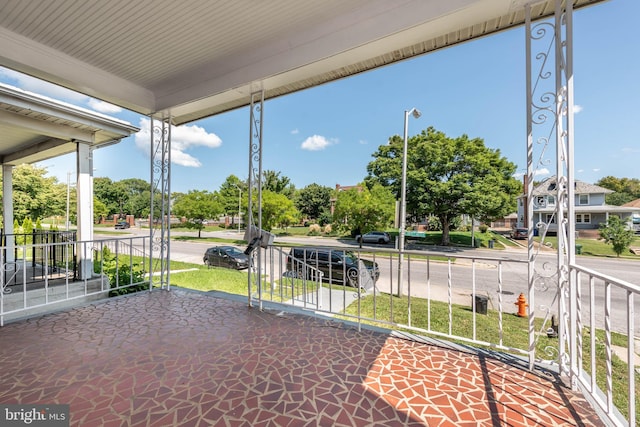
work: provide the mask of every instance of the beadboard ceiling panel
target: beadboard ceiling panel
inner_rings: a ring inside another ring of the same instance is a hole
[[[180,124],[247,105],[252,91],[264,89],[267,99],[318,85],[523,24],[525,4],[530,3],[534,19],[553,14],[554,1],[498,0],[182,0],[0,0],[0,64],[143,114],[172,118],[174,123]],[[602,0],[573,0],[575,8],[597,3]]]

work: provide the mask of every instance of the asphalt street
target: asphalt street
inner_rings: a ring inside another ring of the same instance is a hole
[[[403,293],[411,292],[413,296],[460,304],[471,304],[472,294],[487,296],[490,309],[501,306],[504,312],[516,312],[515,300],[521,292],[528,298],[527,250],[523,247],[500,250],[432,247],[427,250],[410,251],[403,266]],[[555,290],[557,279],[557,256],[555,252],[547,250],[538,253],[536,257],[536,269],[539,273],[535,289],[535,307],[539,316],[547,310],[551,313],[556,313],[559,295]],[[632,285],[640,287],[640,261],[584,256],[577,256],[577,264],[613,278],[621,278]],[[380,266],[381,275],[376,284],[376,289],[381,292],[397,292],[397,258],[392,257],[393,245],[364,245],[367,252],[374,252],[373,256]],[[171,259],[188,262],[201,263],[203,254],[207,247],[217,245],[210,242],[190,242],[171,240]],[[320,237],[277,237],[275,242],[281,245],[295,244],[349,248],[357,253],[358,245],[352,239],[331,239]],[[627,298],[624,290],[613,286],[611,293],[612,328],[623,333],[627,325],[626,312]],[[598,327],[604,326],[599,320],[604,318],[605,291],[602,285],[595,288],[595,310]],[[215,237],[232,240],[242,240],[244,235],[234,230],[202,232],[202,237]],[[588,301],[589,282],[583,277],[582,283],[583,301]],[[133,228],[126,231],[128,235],[148,235],[149,231]],[[195,231],[171,231],[172,236],[186,235],[197,236]],[[640,316],[636,316],[634,322],[636,334],[640,333]],[[286,264],[285,260],[266,260],[276,266]],[[635,298],[635,311],[640,313],[640,298]],[[583,311],[587,317],[589,313],[588,304],[583,303]],[[454,261],[450,263],[442,260],[443,256],[451,257]],[[424,255],[429,255],[438,259],[425,260]],[[244,243],[236,245],[241,248],[246,247]],[[323,299],[336,299],[326,295]]]

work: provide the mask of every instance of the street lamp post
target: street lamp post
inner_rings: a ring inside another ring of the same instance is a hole
[[[398,247],[399,251],[398,278],[398,296],[402,294],[404,248],[405,240],[406,216],[406,186],[408,139],[408,122],[410,114],[416,119],[421,116],[421,112],[415,108],[404,112],[404,139],[402,165],[401,192],[400,214],[399,237],[399,243]]]

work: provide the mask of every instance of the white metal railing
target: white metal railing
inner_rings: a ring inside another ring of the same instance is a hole
[[[0,247],[0,327],[7,320],[23,317],[48,311],[54,308],[106,297],[123,292],[130,287],[148,288],[148,280],[146,268],[149,264],[149,236],[86,241],[15,245],[9,248]],[[7,253],[26,254],[32,253],[34,249],[45,254],[42,258],[44,265],[36,264],[25,256],[21,256],[17,259],[6,259],[3,255]],[[64,255],[56,258],[55,265],[49,265],[51,258],[45,255],[54,250]],[[38,269],[38,280],[33,280],[31,269]]]
[[[516,308],[515,303],[518,294],[527,292],[526,260],[481,257],[459,253],[452,255],[422,251],[406,251],[403,262],[404,276],[401,293],[403,298],[398,298],[397,270],[398,266],[397,252],[378,248],[366,248],[362,250],[334,247],[315,247],[309,250],[319,249],[344,256],[345,251],[358,261],[352,264],[337,262],[320,264],[317,258],[296,258],[289,255],[292,249],[270,246],[261,257],[263,263],[262,298],[267,301],[272,299],[268,290],[281,289],[283,283],[290,283],[297,277],[299,287],[308,281],[321,284],[313,289],[317,296],[317,304],[308,304],[306,308],[334,315],[339,314],[358,322],[369,321],[427,334],[434,335],[528,355],[526,346],[520,347],[504,342],[501,331],[502,317],[506,314],[514,315]],[[470,335],[456,334],[453,308],[457,305],[467,306],[470,310],[473,321]],[[494,329],[496,337],[495,341],[482,338],[488,331],[479,331],[477,317],[488,304],[496,314]],[[373,310],[372,315],[365,315],[359,310],[355,313],[344,312],[347,305],[358,304],[366,296],[370,297]],[[446,326],[442,324],[440,314],[433,307],[435,301],[446,303]],[[504,265],[509,265],[509,278],[503,278]],[[378,279],[374,280],[371,262],[378,264],[375,268]],[[301,273],[301,266],[307,268],[307,274]],[[505,295],[512,295],[512,300],[506,301]],[[426,317],[426,322],[415,321]],[[526,326],[521,333],[527,335]]]
[[[627,360],[633,360],[635,339],[639,329],[635,313],[640,300],[638,286],[577,266],[571,266],[571,273],[578,284],[572,308],[565,310],[559,302],[562,292],[554,287],[556,276],[552,274],[547,280],[528,282],[528,261],[522,256],[496,257],[483,255],[479,252],[404,251],[404,278],[398,298],[398,251],[373,247],[358,249],[339,247],[313,247],[342,254],[348,250],[359,260],[374,261],[377,265],[379,276],[369,288],[365,286],[350,286],[346,264],[337,263],[320,265],[316,258],[296,258],[291,256],[291,249],[272,246],[262,251],[262,292],[252,291],[264,301],[283,302],[333,316],[339,315],[358,323],[371,322],[430,336],[435,336],[520,355],[561,374],[566,360],[575,360],[572,370],[586,397],[593,397],[594,404],[601,408],[610,424],[635,426],[637,403],[630,399],[627,408],[616,408],[613,404],[615,392],[614,381],[626,381],[625,393],[635,397],[636,375],[633,362],[625,364],[624,372],[620,372],[619,362],[613,352],[612,334],[618,334],[626,343]],[[532,314],[536,320],[529,325],[529,319],[524,317],[519,331],[510,330],[508,336],[518,338],[518,344],[505,338],[505,321],[517,316],[519,294],[526,296],[535,295],[535,306],[526,308],[527,317]],[[580,331],[569,342],[553,337],[546,346],[539,342],[541,336],[554,333],[552,315],[560,322],[567,319]],[[308,292],[303,304],[283,297],[278,291],[288,286],[291,290],[298,285],[297,294]],[[584,360],[582,334],[588,328],[590,356]],[[604,365],[596,363],[596,353],[603,339],[605,348]],[[459,328],[461,321],[470,321],[469,327]],[[550,254],[544,265],[553,263],[554,255]],[[459,319],[460,311],[468,313],[468,319]],[[367,275],[357,274],[358,285]],[[302,273],[304,267],[318,273]],[[603,386],[597,384],[596,377],[602,377]],[[314,286],[305,290],[308,282],[313,282]],[[558,269],[550,266],[552,272]]]
[[[321,285],[324,273],[311,264],[308,259],[287,258],[287,254],[279,247],[270,247],[271,257],[272,262],[268,263],[268,270],[263,277],[263,297],[271,301],[277,301],[316,310],[322,309]],[[277,276],[280,280],[271,280]]]
[[[640,302],[640,286],[576,265],[570,265],[569,269],[576,279],[576,286],[574,304],[570,306],[570,317],[574,323],[576,340],[569,345],[569,353],[575,356],[571,358],[571,370],[575,382],[594,404],[598,406],[615,425],[635,426],[637,422],[638,396],[636,392],[636,384],[640,375],[634,363],[637,335],[640,330],[640,317],[636,316],[636,304]],[[615,407],[614,402],[614,393],[625,393],[629,398],[626,410]],[[614,379],[626,382],[626,387],[614,389]],[[627,363],[620,363],[620,358],[625,354]],[[614,334],[618,334],[617,344],[614,344]],[[619,347],[619,351],[615,354],[614,347]],[[600,355],[604,351],[604,361]]]

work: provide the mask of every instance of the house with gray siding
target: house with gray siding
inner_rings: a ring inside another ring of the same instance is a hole
[[[633,217],[640,215],[640,207],[606,205],[605,196],[613,191],[600,186],[576,180],[575,185],[575,198],[574,202],[575,212],[575,231],[586,230],[597,230],[600,224],[606,222],[611,214],[627,220],[631,226]],[[552,176],[534,187],[532,194],[533,200],[533,224],[543,223],[548,224],[548,232],[555,233],[557,229],[555,214],[556,210],[557,184],[556,177]],[[525,184],[525,193],[518,198],[518,227],[527,227],[526,208],[527,197]]]

